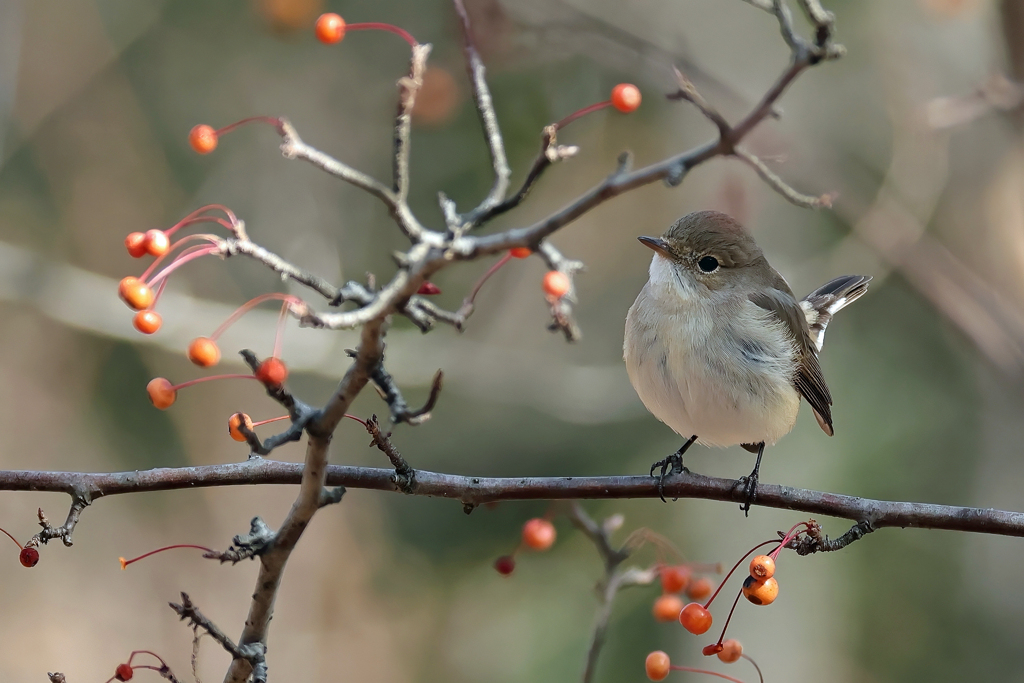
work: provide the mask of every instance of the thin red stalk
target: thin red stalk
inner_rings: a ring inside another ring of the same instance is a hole
[[[0,532],[2,532],[14,542],[19,548],[19,549],[23,549],[23,546],[9,533],[5,530],[1,528],[0,527]]]
[[[356,416],[347,413],[343,416],[354,420],[359,423],[365,427],[366,427],[366,421]]]
[[[165,279],[160,282],[155,293],[153,302],[150,307],[150,310],[155,309],[157,303],[166,287],[168,281],[169,280]]]
[[[280,300],[293,303],[301,303],[301,300],[294,296],[282,293],[268,293],[256,297],[242,305],[231,314],[213,333],[209,338],[216,341],[222,333],[243,315],[257,305],[266,301],[273,300]]]
[[[760,669],[755,660],[745,654],[741,654],[741,657],[749,661],[753,665],[757,672],[759,677],[760,683],[764,683],[763,675]]]
[[[609,100],[590,105],[570,114],[554,124],[555,130],[560,129],[579,118],[593,112],[608,107],[613,103]]]
[[[739,679],[720,673],[692,667],[674,665],[670,665],[670,669],[679,671],[712,675],[732,682],[733,683],[745,683]]]
[[[204,240],[213,245],[217,245],[217,236],[209,234],[192,234],[170,245],[168,251],[156,258],[144,272],[139,279],[145,282],[155,269],[181,245],[189,241]],[[174,258],[179,258],[185,253],[183,252]]]
[[[222,375],[218,375],[202,377],[187,381],[177,385],[172,386],[170,389],[175,391],[200,383],[214,380],[225,379],[238,379],[242,378],[249,379],[256,379],[254,375],[250,374],[224,374]]]
[[[791,527],[791,528],[784,537],[779,546],[771,553],[768,555],[775,561],[788,542],[800,534],[803,531],[794,533],[799,527],[807,527],[809,526],[807,522],[801,522]]]
[[[215,135],[219,137],[236,129],[241,126],[254,122],[262,122],[267,123],[275,127],[275,129],[280,127],[281,123],[280,119],[276,117],[259,116],[249,117],[228,125],[216,130]]]
[[[390,32],[401,37],[412,47],[416,47],[419,43],[408,32],[396,26],[387,23],[371,22],[363,22],[361,23],[355,23],[346,25],[346,31],[372,30],[378,30]]]
[[[757,545],[750,550],[743,556],[737,562],[723,579],[718,588],[705,604],[704,607],[706,610],[710,606],[731,576],[744,560],[755,551],[763,546],[779,542],[776,540],[768,540]]]
[[[291,417],[287,415],[282,416],[253,423],[252,426],[253,428],[270,423],[287,419]]]
[[[134,558],[130,560],[123,560],[122,565],[124,567],[150,556],[167,550],[181,548],[191,548],[203,550],[209,553],[217,552],[207,547],[191,544],[177,544],[156,549]],[[138,652],[150,652],[148,651],[135,651]]]
[[[189,262],[203,256],[218,253],[220,248],[216,246],[206,247],[197,246],[196,252],[191,247],[180,255],[176,260],[153,277],[148,284],[151,286],[157,282],[167,277],[175,270]]]
[[[165,230],[166,234],[171,235],[181,227],[196,217],[208,211],[215,210],[223,211],[228,218],[230,224],[229,229],[234,232],[234,226],[237,225],[237,218],[233,212],[224,205],[216,204],[211,204],[192,211],[169,229]]]
[[[730,622],[736,607],[739,599],[742,594],[742,588],[737,594],[722,631],[720,637],[717,642],[717,645],[722,645],[726,631]]]
[[[475,298],[486,281],[496,272],[509,261],[513,258],[508,251],[502,258],[489,269],[485,273],[474,285],[464,302],[471,304],[475,301]]]
[[[289,305],[289,301],[285,301],[282,305],[277,325],[273,350],[272,357],[279,358],[281,350],[283,332]]]
[[[152,651],[144,650],[138,650],[131,652],[127,663],[131,666],[131,663],[135,656],[139,654],[147,654],[151,656],[160,661],[163,666],[166,666],[166,662],[158,655]],[[146,665],[140,665],[135,668],[142,668]]]

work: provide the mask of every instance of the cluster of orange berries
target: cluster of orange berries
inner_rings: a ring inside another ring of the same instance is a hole
[[[512,574],[516,566],[515,555],[521,550],[525,548],[536,551],[545,551],[551,548],[557,537],[557,532],[554,526],[547,518],[534,518],[529,520],[524,524],[521,535],[521,543],[513,553],[499,557],[494,564],[494,568],[500,575],[507,576]]]
[[[708,597],[714,588],[711,580],[706,577],[693,577],[693,570],[688,564],[661,567],[659,571],[661,585],[663,592],[655,601],[652,608],[652,613],[656,620],[665,622],[677,620],[684,607],[684,603],[678,594],[684,592],[692,600],[701,600]]]
[[[738,679],[718,673],[690,667],[672,665],[668,654],[661,650],[648,653],[645,662],[645,673],[651,681],[659,682],[665,679],[671,670],[675,670],[696,673],[703,673],[739,683]],[[743,652],[743,646],[736,639],[727,639],[722,645],[722,649],[716,653],[718,657],[723,663],[734,663],[743,658],[750,659]]]

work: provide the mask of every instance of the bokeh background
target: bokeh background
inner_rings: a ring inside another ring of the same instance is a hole
[[[842,273],[874,274],[871,292],[832,323],[822,362],[835,398],[836,437],[826,438],[805,409],[794,432],[766,454],[762,480],[872,497],[1024,510],[1024,384],[1024,159],[1012,83],[994,108],[971,93],[997,75],[1024,77],[1019,0],[828,1],[849,56],[803,75],[781,103],[785,116],[763,124],[748,143],[799,190],[840,193],[833,212],[791,207],[738,162],[720,159],[696,169],[677,190],[652,185],[608,203],[559,232],[553,242],[588,268],[577,280],[583,340],[574,346],[547,332],[539,259],[513,262],[487,284],[465,334],[442,327],[425,336],[397,319],[388,338],[388,366],[412,401],[421,400],[432,372],[443,367],[448,382],[431,422],[395,430],[394,441],[416,468],[479,475],[593,475],[643,472],[680,440],[643,410],[620,363],[623,315],[645,280],[650,253],[635,241],[694,209],[724,209],[749,225],[771,261],[801,294]],[[220,126],[251,115],[287,115],[307,141],[367,172],[387,179],[395,82],[406,70],[407,48],[391,34],[352,33],[337,47],[320,46],[309,30],[317,14],[330,8],[352,21],[394,21],[435,47],[412,146],[413,207],[429,225],[439,226],[438,190],[468,207],[483,196],[492,179],[465,81],[454,14],[444,0],[329,2],[325,0],[4,0],[0,19],[0,467],[103,471],[239,461],[247,451],[225,435],[225,419],[237,409],[267,419],[280,410],[249,383],[214,383],[185,392],[166,413],[150,407],[143,386],[156,374],[179,381],[198,375],[183,355],[188,339],[209,333],[235,305],[283,285],[257,263],[198,261],[176,274],[161,306],[166,326],[154,338],[140,338],[115,293],[117,279],[140,270],[121,245],[127,232],[170,225],[197,206],[217,201],[235,209],[257,242],[337,282],[394,272],[389,254],[403,243],[378,202],[306,165],[281,159],[273,130],[255,125],[230,134],[209,157],[191,153],[186,134],[198,122]],[[490,563],[515,547],[522,521],[549,511],[545,504],[506,504],[465,515],[458,503],[352,490],[340,505],[319,513],[290,561],[271,632],[269,660],[274,681],[569,681],[580,676],[601,568],[593,547],[558,517],[559,541],[549,553],[522,556],[515,576],[499,578]],[[604,111],[572,124],[559,141],[582,146],[578,157],[548,171],[528,201],[498,225],[528,225],[600,180],[625,148],[646,164],[709,139],[714,130],[687,105],[665,101],[674,61],[731,120],[743,115],[784,67],[789,56],[772,17],[737,0],[558,0],[502,3],[480,0],[470,4],[517,182],[536,153],[542,126],[601,98],[620,80],[638,83],[646,100],[633,116]],[[920,530],[883,530],[838,554],[781,560],[781,598],[767,609],[741,604],[731,628],[771,681],[1024,681],[1024,599],[1018,596],[1024,548],[1019,540]],[[241,631],[256,565],[217,566],[188,551],[164,554],[120,572],[117,560],[172,542],[225,547],[255,514],[279,524],[295,491],[270,487],[170,492],[105,499],[86,511],[71,549],[52,544],[32,572],[19,567],[12,544],[0,562],[0,680],[42,681],[46,671],[64,671],[71,683],[106,680],[132,649],[154,649],[188,680],[191,633],[165,605],[183,590],[233,637]],[[728,562],[802,517],[760,508],[746,520],[732,505],[700,501],[587,503],[592,515],[625,514],[623,532],[644,526],[665,535],[691,560]],[[615,607],[597,681],[642,681],[645,653],[665,648],[678,663],[700,664],[702,639],[652,619],[655,587],[624,591]],[[292,327],[284,338],[294,391],[311,403],[327,398],[344,368],[353,335]],[[0,525],[24,541],[34,532],[35,509],[63,520],[68,500],[60,494],[0,494]],[[239,347],[269,353],[276,312],[253,312],[224,342],[227,367]],[[333,463],[384,465],[357,424],[345,423],[334,440]],[[699,472],[734,477],[750,471],[749,453],[693,450],[687,464]],[[441,303],[453,309],[488,263],[474,263],[440,274]],[[203,680],[220,679],[228,657],[206,640],[198,658]],[[370,390],[353,412],[387,412]],[[711,666],[751,682],[752,668]],[[275,456],[299,461],[302,446],[292,444]],[[830,534],[845,532],[848,522],[821,519]],[[634,558],[642,566],[656,560],[649,549]]]

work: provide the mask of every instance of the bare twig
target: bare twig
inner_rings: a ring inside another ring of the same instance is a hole
[[[431,48],[429,44],[419,44],[412,47],[409,75],[399,80],[399,100],[394,129],[393,188],[398,206],[402,207],[406,206],[409,187],[409,152],[412,112],[417,94],[423,82],[423,75]],[[420,233],[411,226],[406,226],[406,235],[414,240],[419,239]]]
[[[70,548],[73,544],[72,537],[73,531],[79,520],[82,512],[89,503],[88,499],[79,493],[72,493],[72,502],[65,523],[59,527],[52,526],[40,507],[37,512],[38,522],[43,529],[36,534],[26,543],[24,547],[36,547],[41,544],[46,545],[51,539],[60,538],[65,546]]]
[[[464,49],[469,77],[476,106],[484,131],[494,172],[494,182],[488,195],[474,210],[463,216],[456,216],[456,221],[449,220],[449,228],[458,231],[469,229],[476,225],[489,211],[503,200],[507,191],[511,174],[506,155],[502,136],[486,79],[486,70],[478,53],[473,40],[469,17],[462,0],[453,0],[454,8],[460,19],[464,40]]]
[[[404,422],[416,426],[430,419],[431,413],[436,403],[443,385],[443,372],[439,369],[434,375],[427,401],[421,408],[413,410],[408,405],[393,377],[386,370],[382,361],[372,374],[371,380],[378,389],[389,407],[391,415],[391,421],[396,424]],[[354,351],[348,350],[350,357],[355,355]]]
[[[227,550],[219,552],[206,552],[203,557],[209,559],[218,559],[221,563],[230,562],[234,564],[246,559],[252,559],[266,552],[272,545],[275,539],[274,531],[258,516],[252,519],[249,534],[243,535],[236,535],[233,539],[232,544]]]
[[[261,652],[257,654],[247,651],[235,643],[207,617],[201,613],[191,600],[187,593],[181,592],[181,603],[169,603],[170,608],[177,613],[181,620],[188,620],[189,624],[193,629],[200,628],[206,632],[230,654],[237,659],[251,659],[255,663],[262,660],[265,653]]]
[[[366,429],[373,439],[371,445],[376,447],[387,456],[395,469],[392,481],[400,490],[406,493],[412,493],[415,485],[416,472],[408,463],[390,440],[391,433],[382,433],[377,417],[374,415],[365,422]]]
[[[757,157],[744,148],[737,146],[734,151],[734,155],[752,167],[762,179],[768,185],[792,204],[805,208],[831,208],[836,195],[832,193],[826,193],[816,197],[800,193],[791,187],[769,168]]]
[[[795,550],[800,556],[821,552],[833,552],[844,548],[875,530],[870,522],[864,521],[858,522],[849,530],[835,539],[831,539],[822,533],[820,525],[812,521],[804,534],[795,539],[787,546]]]

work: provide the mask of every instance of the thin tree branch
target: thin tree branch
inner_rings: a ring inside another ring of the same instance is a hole
[[[221,486],[284,484],[293,485],[301,483],[302,464],[259,459],[238,463],[111,473],[94,473],[0,470],[0,490],[61,492],[71,494],[76,490],[88,491],[92,502],[110,495]],[[923,503],[874,500],[839,494],[760,483],[755,506],[781,509],[867,522],[873,528],[912,527],[1024,537],[1024,513],[983,508],[962,507]],[[525,500],[643,499],[660,497],[656,479],[643,475],[588,477],[518,477],[498,478],[455,475],[418,470],[412,495],[447,498],[471,505],[500,501]],[[743,503],[746,497],[734,480],[683,473],[665,483],[665,496]],[[325,485],[396,492],[392,469],[331,465],[326,468]]]
[[[503,200],[508,189],[511,172],[507,159],[503,140],[486,77],[486,71],[473,40],[469,17],[462,0],[453,0],[454,8],[460,19],[464,40],[464,53],[475,104],[484,130],[484,134],[488,147],[494,172],[494,182],[489,193],[479,206],[463,216],[455,216],[455,226],[449,218],[449,227],[460,230],[469,229],[478,224],[489,211]]]
[[[412,112],[417,94],[423,82],[423,75],[431,48],[429,44],[419,44],[412,47],[409,75],[399,80],[399,100],[394,129],[393,188],[398,206],[405,206],[408,198],[409,182],[409,152]],[[406,235],[416,241],[421,233],[412,226],[406,226]]]
[[[803,208],[831,208],[835,197],[834,193],[826,193],[816,197],[800,193],[791,187],[780,177],[769,168],[757,157],[744,148],[737,146],[734,152],[735,156],[745,162],[754,169],[762,180],[789,202]]]

